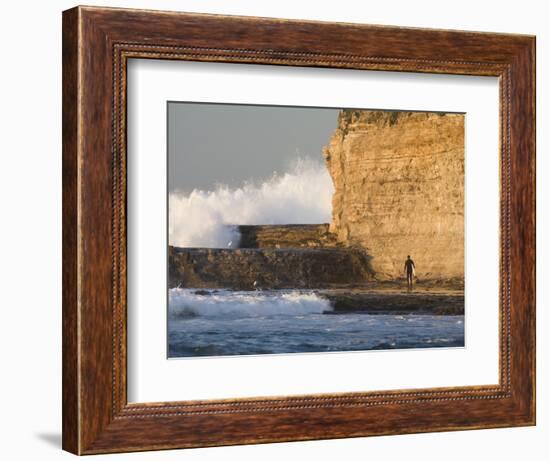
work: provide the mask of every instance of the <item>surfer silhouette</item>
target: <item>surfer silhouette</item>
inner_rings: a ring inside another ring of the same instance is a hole
[[[407,283],[407,287],[408,291],[412,291],[413,287],[413,278],[415,275],[415,266],[414,262],[411,258],[410,255],[408,255],[404,265],[405,273],[406,271]]]

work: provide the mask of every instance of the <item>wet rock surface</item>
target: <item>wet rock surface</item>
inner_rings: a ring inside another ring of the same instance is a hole
[[[225,288],[242,290],[292,288],[324,288],[338,286],[364,285],[370,279],[369,258],[365,252],[348,248],[310,248],[306,249],[296,248],[237,249],[183,248],[170,247],[168,256],[169,260],[169,287],[194,288]]]
[[[370,314],[393,314],[397,315],[416,314],[447,315],[464,315],[464,294],[459,292],[439,293],[415,292],[410,293],[384,292],[355,291],[351,290],[347,292],[334,292],[326,291],[319,294],[329,300],[333,309],[329,314],[361,313]]]

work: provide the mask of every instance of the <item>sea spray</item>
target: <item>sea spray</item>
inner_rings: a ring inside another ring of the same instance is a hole
[[[332,310],[330,302],[311,291],[289,290],[265,291],[198,290],[192,289],[174,288],[169,290],[169,317],[173,319],[199,317],[245,318],[252,317],[283,316],[296,316],[310,314],[321,314]]]
[[[310,161],[298,160],[288,173],[274,175],[262,183],[249,182],[237,188],[230,188],[224,185],[218,185],[214,191],[194,190],[189,194],[170,193],[169,198],[169,244],[181,247],[237,248],[240,238],[237,225],[252,224],[314,224],[327,222],[331,220],[333,184],[327,169],[323,164]]]

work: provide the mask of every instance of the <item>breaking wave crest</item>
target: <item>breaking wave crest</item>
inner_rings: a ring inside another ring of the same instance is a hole
[[[262,317],[280,315],[298,316],[308,314],[319,314],[332,310],[330,302],[314,293],[294,290],[290,291],[273,291],[269,292],[253,291],[204,290],[173,288],[169,290],[169,315],[171,319],[199,317],[229,317],[233,318],[252,317]]]
[[[262,183],[249,182],[236,189],[221,185],[212,191],[193,190],[189,195],[174,193],[169,194],[169,243],[174,246],[187,247],[233,248],[238,246],[240,235],[236,225],[255,224],[315,224],[329,222],[331,218],[333,188],[333,184],[327,169],[323,164],[301,160],[289,172],[280,175],[276,174]]]

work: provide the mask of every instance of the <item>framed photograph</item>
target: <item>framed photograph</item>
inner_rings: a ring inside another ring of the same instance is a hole
[[[88,7],[76,7],[63,13],[63,449],[78,454],[86,454],[533,425],[535,421],[535,38],[530,36]]]

